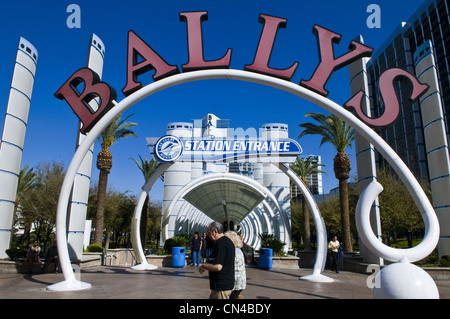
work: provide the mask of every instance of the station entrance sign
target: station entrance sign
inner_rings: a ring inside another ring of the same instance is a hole
[[[189,138],[181,138],[171,135],[167,135],[160,138],[155,142],[155,138],[147,138],[147,142],[151,152],[157,161],[166,162],[173,162],[177,161],[186,162],[227,162],[231,161],[238,162],[294,162],[297,157],[302,153],[302,149],[299,143],[294,140],[286,138],[282,139],[261,139],[253,138],[243,139],[219,138],[211,139]]]

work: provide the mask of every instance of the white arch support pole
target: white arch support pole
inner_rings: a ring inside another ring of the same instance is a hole
[[[140,89],[127,97],[105,114],[92,129],[86,139],[78,148],[67,170],[62,186],[58,204],[56,228],[56,232],[58,243],[58,252],[65,281],[48,287],[58,285],[62,288],[74,290],[80,284],[76,279],[71,267],[68,252],[66,236],[66,221],[67,207],[71,190],[76,173],[82,161],[90,146],[113,119],[138,102],[147,97],[164,89],[192,81],[218,79],[231,79],[257,83],[280,89],[306,99],[330,112],[346,122],[365,138],[374,145],[394,169],[408,189],[421,213],[424,220],[426,232],[424,239],[419,245],[423,246],[422,259],[430,254],[436,246],[439,239],[439,225],[433,208],[418,182],[400,158],[384,140],[369,127],[348,111],[336,103],[320,95],[294,83],[268,76],[247,71],[215,69],[183,73],[159,80]]]
[[[299,187],[304,197],[307,201],[311,211],[314,220],[317,237],[317,246],[316,257],[313,269],[313,274],[308,276],[303,276],[299,279],[306,280],[316,282],[331,282],[335,281],[331,278],[323,275],[321,273],[324,269],[326,261],[327,251],[327,236],[325,226],[323,219],[320,214],[319,210],[315,201],[312,195],[309,190],[293,171],[289,167],[289,166],[283,163],[279,163],[279,167],[285,174],[289,176],[292,181]]]
[[[142,211],[145,201],[151,189],[156,181],[173,163],[162,163],[158,168],[151,176],[147,182],[143,187],[143,189],[140,195],[138,203],[135,208],[133,217],[131,225],[131,236],[132,246],[135,253],[136,265],[131,267],[132,269],[141,270],[153,270],[158,268],[156,265],[150,264],[146,260],[144,252],[142,248],[142,244],[140,236],[140,223]]]

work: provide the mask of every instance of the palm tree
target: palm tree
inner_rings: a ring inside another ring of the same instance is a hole
[[[94,242],[102,245],[104,222],[105,203],[107,187],[108,176],[112,167],[112,155],[109,149],[114,143],[123,138],[131,136],[137,137],[136,133],[129,129],[137,125],[136,123],[126,122],[133,114],[121,120],[121,114],[113,120],[104,130],[99,137],[99,141],[101,144],[102,148],[97,157],[97,167],[100,171],[99,175],[98,190],[98,203],[96,215],[95,235]]]
[[[315,162],[313,157],[309,156],[308,158],[297,158],[295,162],[291,166],[291,168],[308,188],[310,188],[309,184],[308,179],[311,175],[321,173],[326,173],[318,167],[325,165]],[[311,242],[310,221],[309,208],[307,204],[303,194],[301,196],[302,202],[303,224],[303,232],[304,250],[307,251],[311,250]]]
[[[131,158],[136,164],[140,170],[143,174],[146,184],[153,173],[154,173],[161,164],[153,159],[149,162],[146,157],[143,159],[139,154],[140,164],[135,158]],[[145,249],[145,244],[147,236],[147,225],[149,209],[149,196],[147,196],[142,210],[141,229],[141,238],[142,248]]]
[[[347,181],[350,175],[351,166],[350,159],[344,150],[352,144],[355,137],[353,129],[346,123],[334,115],[326,116],[320,113],[306,113],[305,116],[313,119],[320,124],[310,123],[304,123],[299,126],[305,129],[299,136],[299,138],[311,134],[323,136],[320,145],[328,142],[333,144],[337,151],[337,154],[334,158],[334,170],[336,178],[339,180],[339,189],[340,203],[343,246],[345,252],[352,252],[352,247],[349,212],[348,189]]]
[[[15,212],[16,212],[21,200],[25,195],[28,191],[32,189],[38,185],[39,175],[34,172],[33,171],[34,168],[29,169],[29,165],[27,164],[20,170],[19,174],[17,190],[15,205]]]

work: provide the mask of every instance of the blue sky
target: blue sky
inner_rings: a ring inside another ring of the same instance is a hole
[[[119,101],[125,97],[122,93],[126,78],[127,32],[133,30],[169,63],[180,66],[188,60],[186,23],[180,22],[179,12],[208,10],[208,21],[202,22],[205,60],[214,60],[223,56],[228,48],[233,48],[231,68],[243,70],[245,64],[252,64],[262,27],[257,18],[262,13],[288,19],[287,28],[279,30],[270,63],[273,68],[287,68],[297,60],[300,64],[291,82],[297,83],[310,78],[319,61],[316,40],[312,29],[315,23],[342,35],[341,43],[335,46],[335,56],[345,54],[351,40],[361,33],[366,45],[377,49],[398,25],[409,18],[423,1],[347,0],[339,1],[267,0],[172,0],[90,1],[80,0],[60,1],[42,0],[38,1],[22,0],[2,3],[0,22],[2,49],[0,53],[0,112],[5,114],[18,43],[21,36],[31,42],[38,51],[39,55],[21,167],[27,164],[33,167],[44,161],[56,161],[68,166],[75,151],[78,119],[66,102],[55,99],[54,94],[73,72],[86,65],[90,36],[95,32],[106,46],[103,80],[116,89]],[[138,137],[125,139],[112,146],[113,165],[108,184],[118,190],[139,193],[144,180],[135,163],[129,158],[151,157],[144,138],[165,135],[167,122],[184,121],[201,118],[208,113],[213,113],[224,119],[231,119],[231,127],[258,128],[269,121],[289,124],[290,137],[296,139],[302,130],[298,124],[307,121],[304,112],[322,112],[319,107],[285,92],[256,84],[227,80],[213,80],[184,84],[158,93],[142,101],[126,111],[124,115],[135,114],[130,120],[140,124],[135,129]],[[334,149],[330,144],[319,147],[320,137],[308,136],[299,140],[305,154],[321,154],[327,173],[323,179],[325,192],[338,186],[333,170]],[[348,67],[334,73],[326,86],[330,99],[342,105],[350,98]],[[366,11],[369,4],[378,4],[381,10],[381,28],[371,30],[365,21],[369,15]],[[81,10],[81,28],[68,28],[66,21],[70,14],[66,11],[69,4],[78,4]],[[97,142],[94,149],[95,155],[92,172],[92,181],[96,182],[99,176],[94,162],[100,147]],[[151,194],[153,199],[162,199],[162,186],[157,184]],[[352,173],[356,174],[355,151],[351,147],[348,152],[352,159]],[[152,83],[151,72],[140,79],[144,85]],[[0,124],[3,128],[4,116],[0,116]]]

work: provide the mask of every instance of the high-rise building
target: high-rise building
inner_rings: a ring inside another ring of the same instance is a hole
[[[373,117],[379,117],[384,112],[384,105],[378,90],[377,82],[381,74],[387,69],[395,67],[404,69],[413,74],[416,73],[413,57],[417,49],[429,39],[434,47],[435,58],[443,108],[444,121],[446,125],[446,133],[449,138],[450,114],[450,47],[449,0],[426,0],[416,11],[407,22],[401,23],[388,38],[381,47],[374,52],[367,66],[367,70],[369,82],[369,92]],[[412,104],[408,101],[412,88],[408,83],[398,82],[397,86],[400,105],[400,115],[394,126],[378,132],[397,153],[408,166],[418,179],[428,179],[427,157],[424,145],[423,128],[419,102]],[[377,161],[379,165],[383,165],[383,159],[379,155]]]
[[[432,202],[440,224],[440,237],[438,247],[439,256],[450,254],[450,203],[448,195],[450,191],[449,131],[450,123],[450,12],[450,0],[426,0],[415,12],[408,21],[400,24],[377,51],[375,51],[367,65],[367,73],[372,117],[379,117],[384,111],[384,106],[378,87],[378,80],[381,74],[387,69],[396,67],[406,70],[429,85],[429,89],[419,100],[412,104],[408,101],[413,88],[409,82],[396,82],[397,93],[400,104],[400,114],[398,119],[390,128],[378,131],[380,135],[394,149],[418,179],[425,179],[429,181],[432,189]],[[384,160],[381,155],[377,154],[377,166],[384,166]]]

